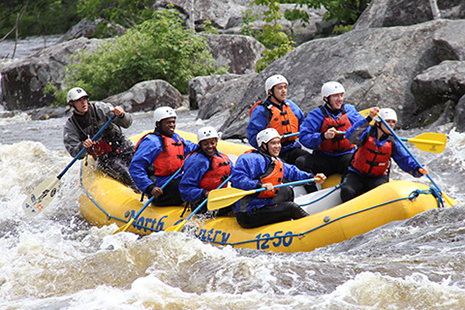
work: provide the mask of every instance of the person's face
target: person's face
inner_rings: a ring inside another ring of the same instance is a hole
[[[343,103],[343,99],[344,93],[337,93],[339,94],[334,94],[327,97],[329,102],[329,104],[333,110],[337,110],[336,111],[341,109]]]
[[[389,125],[392,130],[394,130],[396,123],[396,121],[394,120],[385,120],[385,122]],[[386,133],[390,133],[390,130],[385,126],[383,122],[381,122],[381,129]]]
[[[207,155],[211,157],[216,153],[217,149],[217,145],[218,139],[216,138],[210,138],[200,141],[200,144],[199,142],[202,151]]]
[[[269,90],[274,92],[274,96],[281,102],[285,100],[287,97],[287,93],[288,87],[287,83],[284,83],[284,82],[274,86],[273,90]]]
[[[278,157],[280,153],[281,147],[281,138],[277,137],[269,141],[267,145],[268,147],[268,152],[271,156]]]
[[[76,113],[80,115],[84,115],[88,110],[88,99],[87,97],[83,97],[75,101],[71,102],[71,104],[74,108]]]
[[[163,132],[168,135],[171,136],[173,133],[174,135],[176,124],[176,117],[168,117],[170,118],[162,119],[159,123],[160,127],[162,131]]]

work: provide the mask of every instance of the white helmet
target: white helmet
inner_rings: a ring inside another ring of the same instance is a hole
[[[258,133],[257,138],[257,143],[260,148],[263,143],[267,143],[274,138],[279,137],[277,138],[281,138],[281,136],[276,129],[272,128],[266,128]]]
[[[324,97],[328,97],[331,95],[341,93],[345,93],[344,87],[339,82],[333,81],[331,81],[326,83],[322,86],[321,93],[322,98],[324,101]]]
[[[289,84],[286,78],[282,75],[273,75],[266,80],[265,87],[266,94],[269,95],[268,90],[273,88],[276,85],[282,83],[286,83],[287,85]]]
[[[77,87],[70,89],[67,95],[67,101],[68,103],[79,100],[80,98],[85,97],[89,97],[87,93],[81,88],[80,87]]]
[[[175,110],[168,106],[163,106],[165,107],[160,107],[155,110],[154,113],[154,118],[155,124],[160,121],[164,119],[177,116]]]
[[[380,108],[379,115],[385,120],[395,120],[396,122],[398,121],[396,112],[393,109],[389,108],[382,108],[381,110]],[[381,121],[379,117],[377,116],[375,116],[374,120],[377,121]]]
[[[198,136],[198,142],[200,142],[207,139],[214,138],[219,138],[218,134],[215,128],[211,127],[203,127],[198,130],[197,138]]]

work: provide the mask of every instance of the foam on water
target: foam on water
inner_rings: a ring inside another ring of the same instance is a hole
[[[422,152],[411,148],[415,155],[433,171],[433,176],[443,189],[459,202],[459,206],[445,210],[431,210],[406,221],[394,222],[341,243],[327,246],[308,253],[276,254],[226,247],[216,247],[180,233],[158,233],[141,238],[131,233],[111,234],[117,229],[115,225],[99,228],[90,226],[80,215],[78,201],[81,192],[78,185],[79,161],[61,179],[59,193],[49,206],[38,216],[26,216],[21,207],[23,200],[42,181],[58,175],[72,159],[61,146],[56,146],[60,141],[64,119],[23,123],[26,130],[21,130],[21,119],[11,120],[11,126],[16,126],[12,133],[16,139],[25,141],[0,145],[0,249],[0,309],[273,309],[462,309],[465,305],[465,282],[463,278],[465,268],[464,187],[462,177],[465,166],[463,156],[464,134],[451,131],[447,150],[441,155]],[[194,132],[206,122],[195,120],[195,112],[179,112],[179,129]],[[135,113],[135,127],[127,131],[128,136],[152,128],[152,113]],[[414,179],[394,167],[393,177],[430,184],[428,178]],[[34,130],[43,142],[28,141],[28,130]],[[214,126],[219,128],[224,116],[213,119]],[[408,137],[415,136],[416,132],[402,132],[401,136]]]

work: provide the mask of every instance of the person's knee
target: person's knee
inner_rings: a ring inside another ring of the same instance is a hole
[[[292,202],[288,202],[287,205],[287,207],[291,209],[291,218],[295,219],[299,219],[305,217],[309,215],[307,212],[296,203]]]
[[[341,187],[340,196],[342,201],[345,202],[355,197],[356,196],[356,192],[355,191],[352,187],[347,186],[343,186]]]
[[[311,172],[311,170],[309,156],[301,156],[295,159],[295,166],[301,170],[308,172]]]

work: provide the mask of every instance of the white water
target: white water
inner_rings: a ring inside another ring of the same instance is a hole
[[[62,144],[62,130],[65,118],[34,122],[24,114],[0,120],[0,250],[0,309],[222,309],[465,309],[465,248],[464,207],[465,134],[457,133],[447,126],[435,126],[420,130],[398,131],[400,137],[413,137],[422,132],[445,132],[450,137],[446,150],[441,154],[422,152],[409,145],[418,159],[429,167],[432,176],[442,189],[459,202],[455,208],[428,211],[406,221],[394,222],[342,243],[330,245],[307,253],[277,254],[209,245],[179,233],[158,233],[142,238],[130,233],[112,234],[117,227],[95,228],[86,223],[79,213],[77,199],[81,193],[78,184],[78,163],[63,176],[58,195],[42,213],[35,217],[28,217],[20,207],[24,199],[42,181],[59,174],[71,160]],[[133,127],[125,131],[128,136],[153,127],[152,113],[135,113]],[[195,122],[195,111],[179,112],[177,128],[193,132],[205,122]],[[219,128],[224,119],[225,114],[206,123]],[[396,168],[392,177],[414,180]],[[421,178],[421,183],[430,184],[427,178]]]

